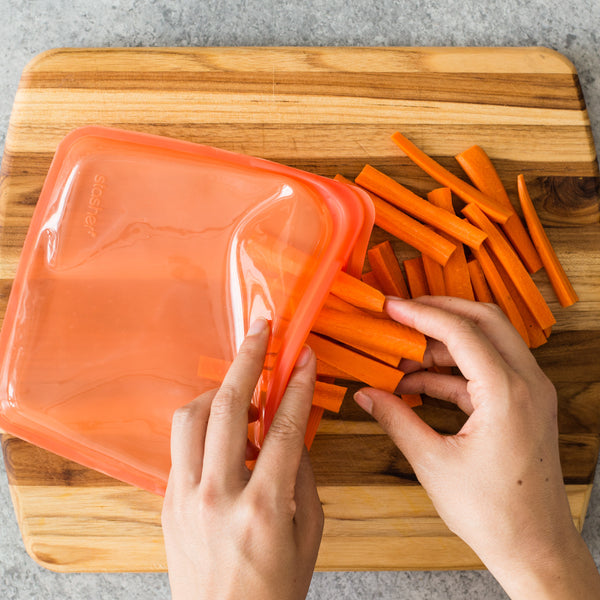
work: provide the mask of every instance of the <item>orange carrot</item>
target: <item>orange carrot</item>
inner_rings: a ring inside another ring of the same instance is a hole
[[[317,358],[317,364],[316,369],[317,377],[323,377],[353,381],[358,381],[355,377]]]
[[[423,258],[420,256],[403,261],[403,263],[410,291],[410,297],[415,298],[430,294],[426,275],[423,264]]]
[[[467,264],[469,271],[471,281],[474,292],[475,298],[478,302],[493,303],[494,299],[491,292],[480,264],[475,258],[471,258]]]
[[[401,209],[472,247],[480,247],[486,238],[485,234],[478,229],[428,202],[393,179],[367,164],[356,178],[356,182]]]
[[[487,242],[490,249],[499,260],[538,323],[542,329],[552,326],[556,321],[543,297],[515,252],[497,228],[476,205],[471,204],[464,207],[462,211],[468,219],[488,234]],[[487,278],[491,287],[491,281]]]
[[[426,277],[430,295],[446,295],[446,292],[444,280],[443,267],[425,255],[422,258],[423,266]]]
[[[381,286],[374,272],[370,271],[362,274],[361,278],[363,282],[372,287],[381,291]]]
[[[422,400],[421,395],[417,393],[418,394],[401,394],[401,399],[410,407],[415,407],[420,406],[423,404]]]
[[[386,390],[393,393],[397,387],[404,374],[403,372],[368,358],[316,335],[310,333],[306,342],[315,353],[318,359],[346,372],[357,379],[373,387]]]
[[[428,255],[441,264],[445,263],[456,247],[421,223],[410,217],[403,212],[395,208],[383,199],[367,190],[365,190],[369,195],[375,207],[375,224],[402,241]],[[354,185],[354,183],[340,175],[336,175],[335,179]]]
[[[384,294],[404,298],[409,298],[407,286],[400,266],[393,249],[389,241],[385,241],[368,250],[368,259],[376,279],[380,282]]]
[[[392,135],[392,139],[411,160],[442,185],[448,187],[466,203],[475,203],[492,219],[497,222],[504,223],[510,218],[511,211],[477,189],[451,173],[417,147],[400,133],[396,132]]]
[[[318,406],[326,410],[333,412],[339,412],[343,400],[347,391],[347,388],[330,383],[328,383],[321,381],[316,381],[313,396],[313,405]]]
[[[529,339],[527,330],[520,313],[514,301],[502,279],[485,247],[483,247],[478,250],[472,250],[483,271],[496,300],[497,303],[506,315],[525,342],[529,345]]]
[[[513,299],[520,313],[528,333],[528,344],[530,348],[536,348],[546,343],[547,338],[543,331],[533,316],[502,265],[494,254],[490,252],[490,256],[509,293]]]
[[[301,273],[310,261],[316,262],[316,259],[272,236],[264,236],[260,239],[252,238],[246,242],[246,249],[252,258],[260,263],[263,268],[269,269],[276,275],[280,277],[282,272],[297,275]],[[382,312],[385,300],[385,296],[379,291],[369,286],[360,280],[341,270],[334,280],[330,289],[332,293],[356,306],[377,312]]]
[[[568,307],[578,301],[578,297],[569,280],[545,232],[529,195],[523,175],[519,175],[517,180],[519,197],[523,213],[531,236],[547,273],[550,281],[562,307]]]
[[[359,279],[353,277],[341,270],[336,277],[330,289],[331,293],[358,307],[380,313],[383,309],[385,301],[385,296],[378,290],[368,285]]]
[[[467,175],[479,190],[507,208],[511,211],[511,216],[501,227],[530,273],[535,273],[543,266],[538,253],[513,206],[493,164],[488,156],[480,146],[475,145],[455,157]]]
[[[324,304],[325,307],[335,310],[350,312],[356,314],[364,314],[363,310],[353,305],[330,293],[326,298]]]
[[[448,236],[449,241],[456,243],[457,248],[446,264],[443,268],[443,278],[445,289],[445,294],[470,300],[474,300],[474,296],[464,250],[462,244],[457,243],[455,239]],[[452,191],[448,188],[437,188],[428,193],[428,200],[436,206],[445,210],[454,215],[454,210],[452,202]]]
[[[324,409],[321,407],[313,405],[310,411],[305,436],[304,443],[307,449],[310,450],[318,429],[320,423],[323,415]]]
[[[426,346],[425,337],[419,332],[389,319],[380,319],[365,315],[352,314],[345,312],[333,310],[323,307],[312,328],[316,332],[354,347],[361,346],[393,355],[421,362]]]

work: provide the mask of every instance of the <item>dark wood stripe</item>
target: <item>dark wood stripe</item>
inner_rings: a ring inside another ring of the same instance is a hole
[[[413,471],[409,464],[387,435],[318,435],[311,450],[311,460],[318,485],[411,485],[418,483]],[[12,436],[2,435],[2,446],[9,484],[23,486],[99,487],[128,485],[110,477],[44,450]],[[560,436],[560,452],[565,484],[587,484],[592,482],[600,443],[599,436],[591,434],[568,434]]]
[[[60,89],[65,91],[83,89],[154,91],[180,91],[262,94],[269,95],[296,95],[337,96],[357,98],[373,98],[418,101],[432,101],[577,110],[584,109],[584,101],[576,75],[567,74],[455,73],[363,73],[336,71],[330,72],[292,72],[288,71],[262,72],[221,71],[201,72],[156,71],[125,72],[104,70],[100,71],[46,72],[29,72],[24,74],[21,85],[31,93],[36,89]]]

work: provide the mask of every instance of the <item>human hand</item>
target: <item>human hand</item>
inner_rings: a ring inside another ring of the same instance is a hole
[[[213,600],[249,598],[286,600],[305,598],[309,588],[323,528],[323,514],[307,452],[304,446],[304,437],[313,395],[316,366],[315,354],[307,347],[302,350],[252,473],[245,466],[250,401],[263,366],[269,332],[268,322],[260,319],[250,330],[220,388],[202,395],[176,412],[173,419],[171,439],[172,466],[162,512],[162,520],[173,600],[209,598]]]
[[[397,397],[384,391],[365,388],[355,395],[356,402],[375,417],[404,454],[448,527],[472,548],[513,598],[595,598],[600,596],[600,578],[588,550],[574,527],[563,482],[558,449],[557,399],[555,390],[514,328],[496,306],[447,297],[423,297],[416,300],[388,300],[386,310],[391,317],[424,333],[429,339],[423,365],[410,364],[398,390],[402,393],[422,393],[457,404],[470,417],[457,435],[443,436],[434,431]],[[459,367],[461,376],[448,375],[420,370],[433,365]]]

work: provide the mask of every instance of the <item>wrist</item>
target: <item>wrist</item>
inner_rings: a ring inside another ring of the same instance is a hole
[[[537,547],[531,546],[527,555],[510,553],[499,560],[492,560],[485,565],[502,586],[512,600],[528,599],[545,600],[557,599],[565,600],[586,598],[590,600],[600,599],[600,576],[589,550],[577,530],[573,526],[551,544],[541,544]]]

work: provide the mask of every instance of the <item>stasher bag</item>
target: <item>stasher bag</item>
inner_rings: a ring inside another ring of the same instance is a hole
[[[261,417],[248,431],[253,442],[260,446],[273,417],[298,354],[340,268],[359,274],[373,222],[373,209],[367,195],[346,185],[272,162],[173,139],[100,127],[73,130],[58,146],[28,232],[0,336],[0,428],[48,450],[139,487],[163,495],[170,467],[170,427],[174,410],[219,384],[254,318],[266,317],[273,327],[266,362],[253,399]]]

